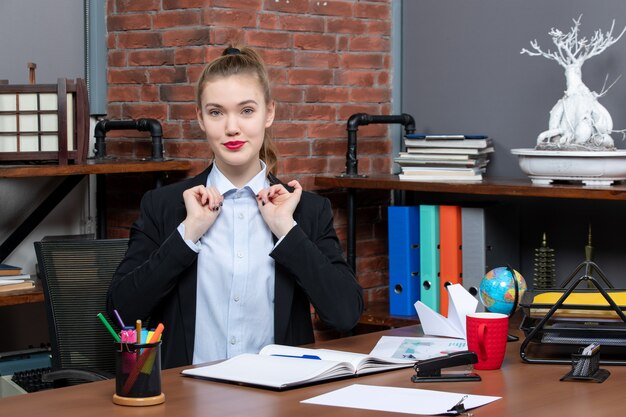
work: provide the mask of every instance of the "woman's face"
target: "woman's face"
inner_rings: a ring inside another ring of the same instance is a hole
[[[259,153],[264,139],[265,129],[270,127],[274,118],[274,103],[266,103],[261,85],[254,74],[239,74],[225,77],[220,77],[205,83],[201,95],[201,108],[197,110],[197,117],[201,128],[205,133],[219,169],[226,175],[256,175],[259,171]]]

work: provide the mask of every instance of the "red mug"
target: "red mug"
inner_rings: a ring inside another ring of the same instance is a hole
[[[504,358],[506,350],[508,331],[508,316],[500,313],[482,312],[467,314],[466,319],[466,330],[468,350],[475,352],[478,358],[478,362],[474,364],[474,368],[480,370],[492,370],[500,368]]]

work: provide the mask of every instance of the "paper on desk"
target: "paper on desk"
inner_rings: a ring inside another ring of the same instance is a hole
[[[460,284],[454,284],[447,287],[449,300],[448,313],[447,318],[436,312],[418,300],[414,305],[418,315],[424,334],[429,335],[459,338],[466,339],[466,315],[475,312],[479,301],[473,296]]]
[[[459,402],[467,394],[445,392],[430,390],[377,386],[355,384],[325,394],[301,401],[303,403],[381,411],[428,415],[444,414]],[[485,405],[501,398],[502,397],[475,395],[468,395],[463,401],[464,406],[467,410]]]
[[[374,348],[370,353],[370,356],[381,358],[423,360],[446,355],[455,352],[468,350],[467,344],[465,340],[447,338],[423,337],[412,337],[382,336],[379,340]]]

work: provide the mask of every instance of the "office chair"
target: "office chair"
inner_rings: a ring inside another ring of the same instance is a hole
[[[54,382],[54,386],[69,385],[112,378],[115,371],[115,350],[113,338],[97,317],[98,313],[106,314],[106,294],[114,272],[125,255],[128,239],[71,239],[46,238],[34,243],[39,269],[39,275],[42,280],[52,354],[52,372],[45,375],[46,379]]]

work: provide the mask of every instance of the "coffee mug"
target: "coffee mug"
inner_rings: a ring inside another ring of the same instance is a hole
[[[482,312],[468,314],[466,317],[466,330],[468,349],[476,353],[478,361],[474,366],[475,369],[482,370],[491,370],[500,368],[504,358],[506,350],[508,331],[508,316],[500,313]]]

